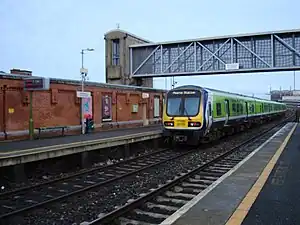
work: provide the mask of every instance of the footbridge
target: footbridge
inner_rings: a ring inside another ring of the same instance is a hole
[[[165,77],[170,76],[205,75],[235,73],[268,72],[281,71],[300,70],[300,30],[295,30],[268,32],[206,38],[188,40],[134,45],[130,46],[130,72],[132,77]]]

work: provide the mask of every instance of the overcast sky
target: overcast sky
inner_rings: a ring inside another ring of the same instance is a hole
[[[81,63],[80,49],[89,47],[97,50],[85,55],[85,65],[89,70],[90,81],[105,82],[104,53],[104,33],[115,28],[118,22],[121,28],[151,41],[166,41],[235,34],[300,28],[299,12],[300,2],[296,0],[253,0],[249,1],[235,0],[193,0],[182,1],[178,0],[153,0],[149,1],[135,0],[116,0],[112,1],[90,0],[0,0],[0,26],[1,30],[0,41],[1,56],[0,69],[7,72],[12,68],[31,69],[35,75],[50,77],[72,79],[80,79],[79,70]],[[183,77],[176,78],[178,85],[189,84],[196,84],[213,88],[263,97],[271,85],[273,89],[290,89],[293,84],[293,72],[280,73],[250,74],[245,75],[197,76],[187,79]],[[155,79],[155,88],[165,88],[164,79]],[[300,72],[296,76],[296,87],[300,88]]]

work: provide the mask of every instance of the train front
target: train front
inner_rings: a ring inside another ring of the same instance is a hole
[[[163,123],[164,127],[164,136],[169,137],[173,144],[180,143],[195,145],[199,143],[200,136],[201,138],[203,134],[202,126],[203,128],[203,108],[201,103],[202,95],[201,89],[195,88],[184,88],[181,87],[170,90],[167,94],[164,109]]]

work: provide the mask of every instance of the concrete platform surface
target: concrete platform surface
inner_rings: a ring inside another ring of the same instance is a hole
[[[156,139],[162,136],[162,126],[148,126],[137,128],[125,129],[106,131],[84,135],[72,136],[68,136],[57,138],[45,139],[29,141],[21,141],[0,143],[0,167],[9,166],[58,157],[79,153],[87,154],[90,151],[96,150],[138,142]]]
[[[291,225],[296,225],[300,224],[300,126],[298,126],[282,154],[279,158],[266,182],[247,215],[242,223],[242,225]]]
[[[117,129],[105,131],[98,132],[82,135],[77,135],[57,137],[34,140],[11,141],[7,142],[0,142],[0,153],[14,151],[19,151],[19,150],[35,148],[48,146],[55,145],[69,144],[70,143],[87,141],[108,138],[113,137],[117,137],[127,135],[134,134],[151,131],[162,130],[162,125],[150,125],[152,126],[139,127],[135,128]]]
[[[219,179],[198,195],[192,200],[164,221],[160,224],[169,225],[197,225],[201,224],[210,225],[224,225],[231,217],[244,198],[255,183],[270,160],[283,143],[287,142],[297,125],[296,123],[288,123],[279,131],[258,148],[251,153],[247,157]],[[296,134],[300,133],[300,128],[298,126]],[[264,205],[268,207],[272,210],[272,205]],[[251,222],[246,224],[254,224],[252,220]],[[230,223],[234,225],[239,223]],[[263,223],[268,225],[271,223]],[[294,138],[300,138],[299,136]]]

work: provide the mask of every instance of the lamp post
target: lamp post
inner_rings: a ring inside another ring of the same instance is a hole
[[[84,65],[84,55],[86,51],[94,51],[94,49],[92,48],[85,48],[87,49],[82,49],[81,52],[82,57],[81,58],[81,67],[80,71],[81,75],[81,90],[83,93],[84,89],[84,84],[87,74],[87,69],[85,69],[83,63]],[[81,97],[81,122],[82,134],[85,134],[84,120],[83,111],[83,100]]]
[[[295,69],[294,72],[294,90],[296,90],[296,78]]]

